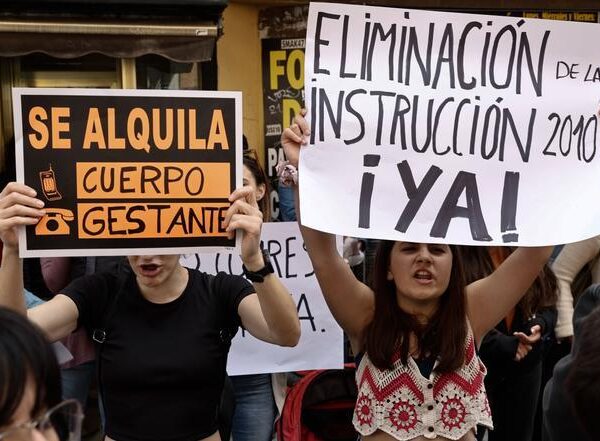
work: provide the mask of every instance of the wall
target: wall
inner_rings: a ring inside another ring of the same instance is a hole
[[[243,129],[250,146],[258,150],[259,158],[264,158],[264,147],[262,89],[261,64],[261,49],[258,28],[258,21],[259,5],[231,2],[224,12],[223,16],[224,34],[217,43],[218,77],[219,90],[243,91]]]

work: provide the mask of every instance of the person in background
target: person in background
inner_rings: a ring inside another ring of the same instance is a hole
[[[549,266],[545,265],[540,273],[519,303],[484,337],[479,350],[479,354],[487,369],[485,383],[494,422],[494,430],[488,433],[488,441],[531,441],[534,430],[535,418],[542,382],[542,368],[546,351],[553,340],[553,331],[556,318],[555,304],[557,295],[557,286],[556,279]],[[491,247],[459,246],[464,265],[467,284],[493,273],[496,268],[509,257],[513,250],[507,247]],[[482,432],[477,437],[482,440]]]
[[[543,424],[542,437],[543,441],[591,441],[600,439],[600,427],[597,412],[599,406],[600,388],[600,285],[595,284],[587,288],[577,302],[573,317],[573,343],[571,353],[559,360],[554,367],[553,375],[545,387],[543,398]]]
[[[555,332],[557,339],[570,339],[573,335],[573,319],[574,305],[577,301],[578,296],[592,283],[600,283],[600,236],[596,236],[586,240],[565,245],[555,259],[552,265],[552,269],[556,275],[558,282],[559,294],[557,304],[557,310],[558,314]],[[578,280],[579,273],[582,280]]]
[[[11,310],[0,306],[0,441],[80,441],[81,422],[83,417],[80,404],[75,400],[61,401],[61,389],[58,364],[53,350],[40,331],[23,316]]]

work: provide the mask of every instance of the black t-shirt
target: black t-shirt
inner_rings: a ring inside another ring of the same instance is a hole
[[[108,324],[103,322],[103,318],[119,286],[119,276],[115,273],[100,273],[77,279],[62,291],[75,302],[79,311],[79,323],[90,332],[97,327],[105,329],[107,333],[106,341],[102,345],[99,367],[100,380],[106,414],[106,434],[116,441],[168,440],[177,441],[196,441],[217,431],[217,412],[224,381],[229,341],[221,335],[224,330],[237,330],[240,320],[237,311],[239,304],[244,297],[254,292],[252,285],[243,278],[222,273],[214,276],[189,269],[189,281],[182,295],[168,304],[151,303],[141,295],[133,274],[129,275]]]

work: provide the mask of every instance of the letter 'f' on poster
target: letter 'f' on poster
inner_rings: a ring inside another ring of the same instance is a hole
[[[354,237],[479,245],[517,245],[532,246],[569,243],[600,234],[600,142],[598,117],[600,72],[600,47],[591,43],[600,39],[599,24],[363,6],[321,3],[310,3],[305,53],[305,93],[310,131],[309,146],[302,148],[300,190],[303,225],[324,231]]]
[[[25,228],[20,232],[20,254],[24,257],[150,254],[174,254],[235,248],[239,238],[230,238],[223,224],[230,203],[228,198],[234,189],[242,186],[242,114],[241,93],[202,91],[14,88],[13,93],[17,180],[33,188],[44,203],[46,214],[37,225]]]

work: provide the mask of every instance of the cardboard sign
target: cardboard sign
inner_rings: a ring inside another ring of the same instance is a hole
[[[306,44],[306,94],[311,146],[302,150],[301,161],[302,220],[309,227],[350,236],[425,242],[490,245],[544,245],[578,241],[600,233],[600,141],[597,110],[600,97],[600,49],[590,43],[600,38],[600,26],[593,24],[350,5],[311,3]]]
[[[343,332],[332,316],[325,302],[312,268],[309,257],[303,246],[303,241],[297,223],[293,222],[263,224],[262,239],[264,248],[268,250],[276,273],[287,288],[296,303],[301,325],[301,337],[297,346],[293,348],[282,347],[260,341],[243,330],[238,332],[232,343],[228,361],[227,372],[231,375],[284,372],[290,371],[316,369],[338,369],[343,367]],[[230,274],[242,275],[242,262],[237,253],[225,252],[213,254],[195,254],[182,256],[181,261],[183,265],[213,274],[223,271]],[[338,237],[337,246],[341,254],[341,241]]]
[[[46,216],[35,226],[27,227],[20,236],[20,251],[22,257],[183,253],[202,247],[233,247],[235,239],[229,239],[221,223],[229,206],[228,196],[241,182],[241,94],[232,92],[78,89],[13,89],[17,171],[17,180],[34,188],[45,203]]]

